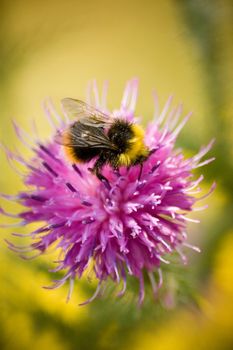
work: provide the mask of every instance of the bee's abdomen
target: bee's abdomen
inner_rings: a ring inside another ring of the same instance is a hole
[[[72,152],[73,150],[73,155],[76,160],[76,161],[87,162],[94,158],[94,157],[98,156],[99,152],[99,150],[98,149],[84,148],[77,147],[73,147]]]
[[[67,155],[71,161],[76,162],[87,162],[99,155],[100,151],[99,149],[95,148],[88,147],[76,146],[77,142],[77,138],[81,138],[81,133],[79,136],[79,133],[83,132],[82,128],[80,131],[80,123],[76,123],[71,126],[71,127],[64,135],[64,144],[66,144],[69,146],[65,146],[65,150]],[[89,132],[90,127],[88,128],[86,127],[84,131]]]
[[[87,148],[73,147],[65,147],[66,154],[71,161],[74,162],[87,162],[99,155],[99,151],[96,149]]]

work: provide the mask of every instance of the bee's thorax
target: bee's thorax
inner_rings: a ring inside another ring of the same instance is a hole
[[[125,121],[121,120],[116,120],[114,124],[112,125],[108,131],[108,136],[111,142],[117,147],[118,153],[123,153],[127,151],[130,147],[130,145],[129,141],[133,136],[133,132],[131,126],[131,124]]]
[[[111,127],[108,132],[108,136],[111,141],[115,144],[117,148],[118,158],[118,164],[119,166],[123,165],[127,166],[132,165],[137,163],[139,159],[147,158],[149,152],[144,143],[144,132],[142,128],[138,125],[129,123],[129,122],[122,120],[117,120]]]

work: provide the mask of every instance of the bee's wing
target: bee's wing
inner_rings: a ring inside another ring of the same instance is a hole
[[[71,129],[64,130],[63,132],[58,132],[55,137],[55,141],[60,144],[64,146],[74,148],[72,147],[85,148],[96,148],[103,149],[103,148],[111,150],[116,150],[117,148],[109,139],[104,133],[103,129],[94,127],[87,126],[80,123],[78,123],[79,125],[78,127],[74,127]]]
[[[81,123],[85,125],[93,126],[98,128],[113,124],[113,118],[93,107],[80,100],[78,100],[70,98],[64,98],[61,102],[63,108],[67,115],[73,119],[75,119]]]

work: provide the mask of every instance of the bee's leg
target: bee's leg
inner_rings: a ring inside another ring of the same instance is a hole
[[[110,184],[107,178],[103,175],[101,173],[99,169],[96,170],[96,175],[100,181],[104,184],[107,189],[110,190],[111,188]]]
[[[138,177],[138,181],[140,181],[142,175],[143,167],[143,162],[154,153],[161,147],[158,147],[160,146],[156,147],[152,149],[149,151],[149,155],[147,157],[143,156],[142,156],[137,159],[137,163],[134,165],[139,164],[140,166],[140,168]]]
[[[161,147],[158,146],[154,148],[149,151],[149,157],[154,153]]]
[[[143,163],[140,163],[140,168],[138,178],[138,180],[139,182],[142,174],[143,167]]]
[[[148,158],[144,156],[142,156],[138,157],[138,158],[134,164],[135,165],[139,165],[140,168],[139,169],[138,180],[139,182],[142,174],[143,169],[143,165],[144,161]]]
[[[100,181],[104,184],[106,188],[110,190],[111,188],[111,187],[107,178],[103,175],[102,176],[101,170],[103,166],[106,162],[102,157],[99,157],[91,170],[91,172],[95,174]]]
[[[118,177],[120,177],[121,176],[119,171],[119,167],[118,166],[114,166],[113,168],[114,170],[114,174]]]

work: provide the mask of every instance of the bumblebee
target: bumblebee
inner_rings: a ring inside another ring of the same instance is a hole
[[[94,108],[82,101],[70,98],[66,98],[61,101],[64,112],[75,121],[62,132],[58,133],[56,137],[57,142],[64,146],[66,154],[70,160],[74,163],[82,162],[86,163],[96,158],[93,168],[89,169],[101,180],[107,180],[101,173],[103,166],[108,164],[117,170],[121,166],[129,167],[135,165],[142,164],[148,157],[151,153],[144,143],[144,130],[138,125],[119,118],[115,118],[104,113]]]

